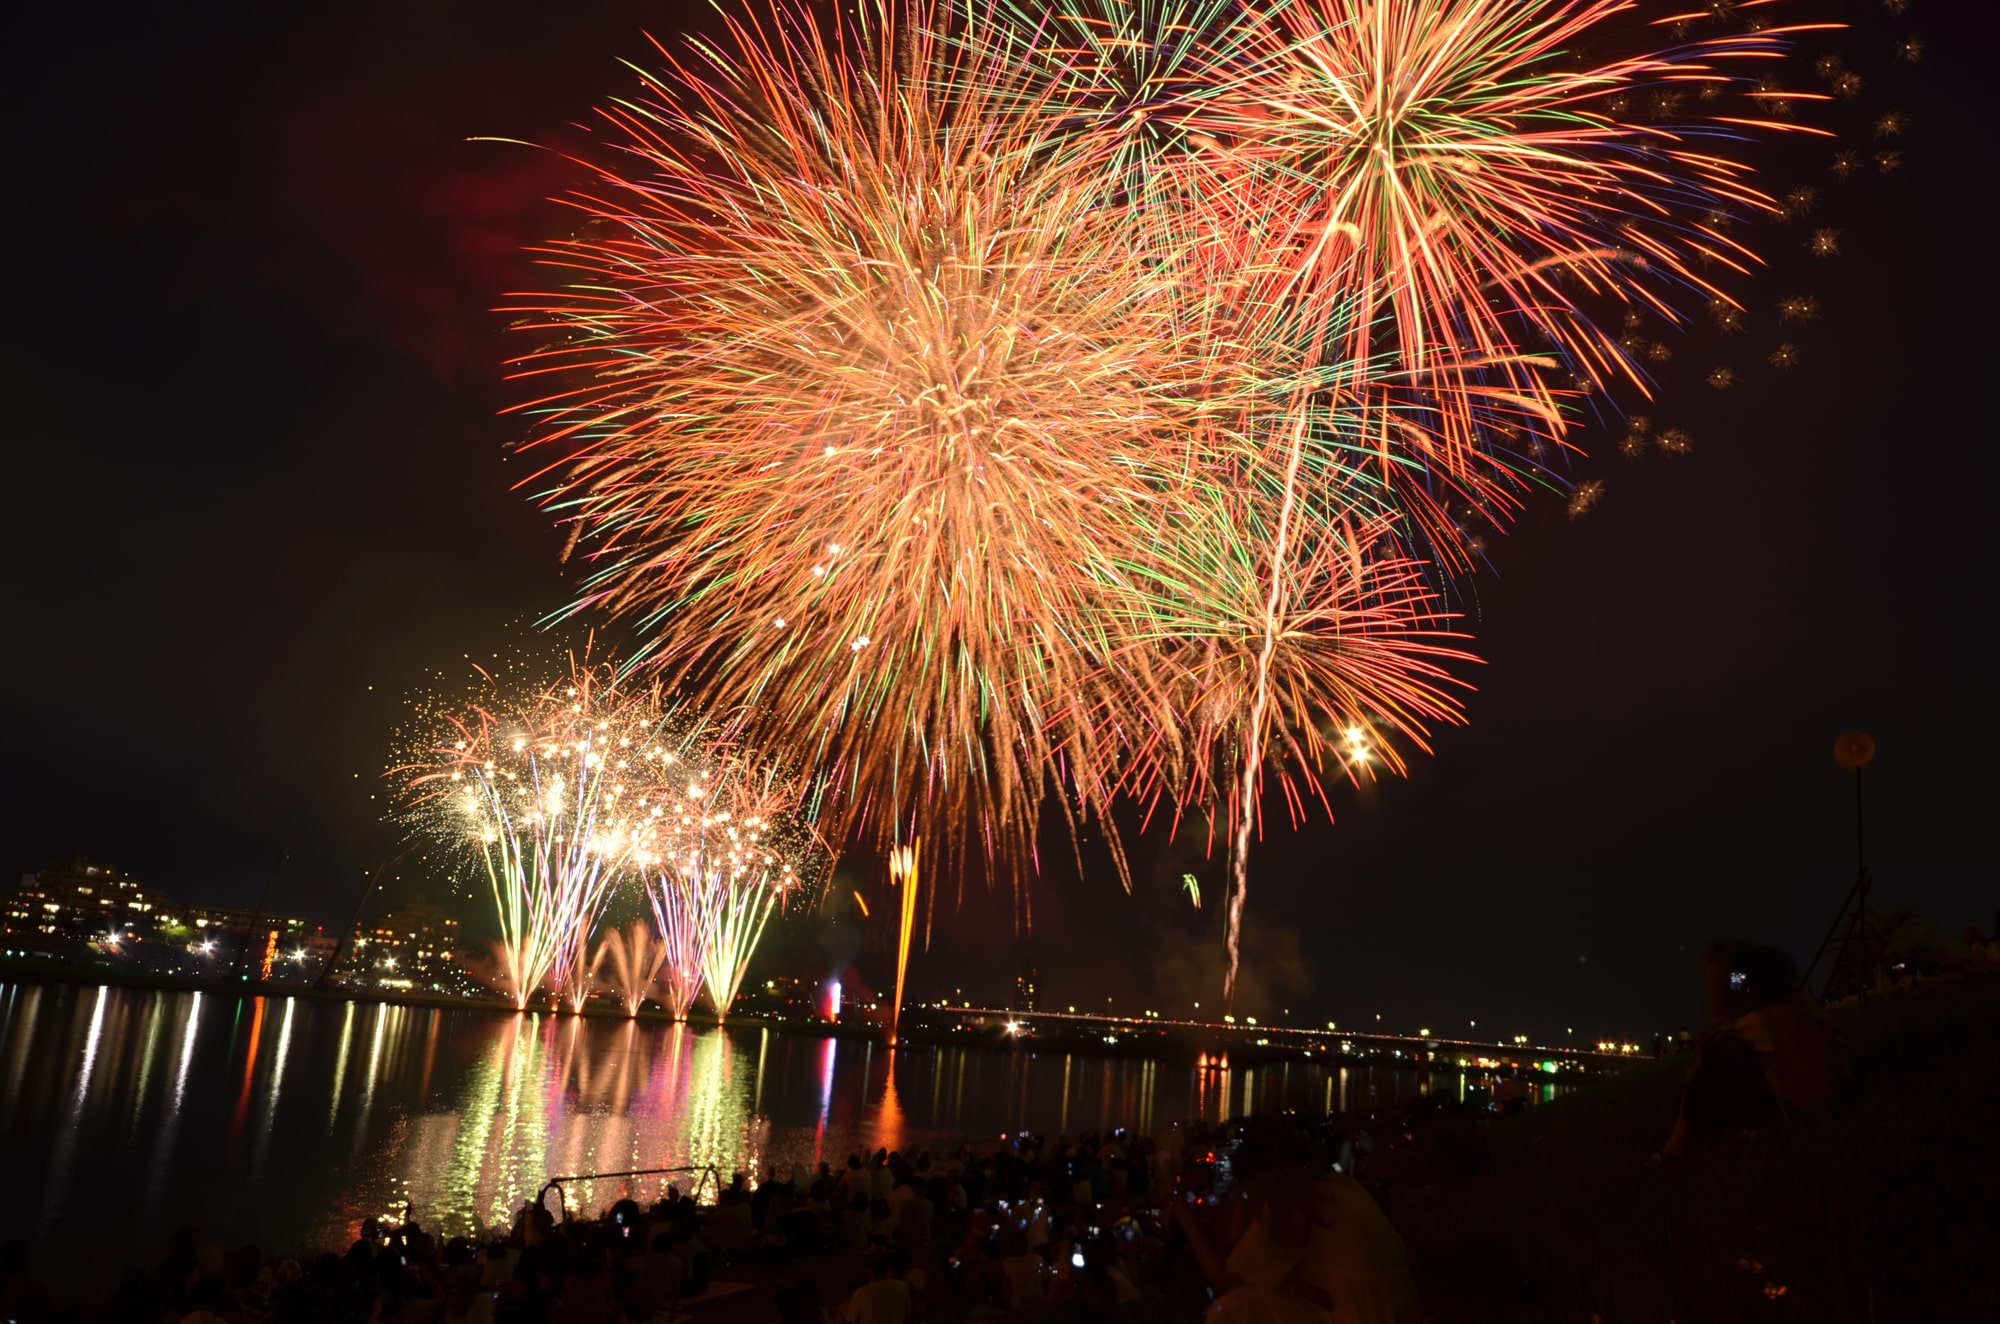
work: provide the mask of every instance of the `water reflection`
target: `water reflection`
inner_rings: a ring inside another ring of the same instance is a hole
[[[286,1064],[289,1056],[293,1025],[298,1003],[296,999],[286,997],[276,1048],[269,1079],[264,1091],[264,1100],[252,1153],[250,1173],[253,1184],[260,1181],[281,1094]]]
[[[58,1131],[49,1166],[50,1176],[42,1212],[42,1222],[45,1226],[54,1216],[59,1206],[59,1193],[67,1183],[76,1148],[84,1128],[86,1107],[92,1100],[90,1087],[97,1060],[106,1010],[110,1002],[110,989],[100,986],[95,992],[93,1010],[83,1046],[81,1067],[77,1074],[68,1117]]]
[[[1024,1129],[1053,1133],[1124,1126],[1151,1132],[1179,1119],[1283,1108],[1390,1109],[1433,1084],[1411,1072],[1293,1062],[1246,1068],[1220,1057],[1194,1064],[1000,1050],[934,1050],[795,1036],[785,1032],[343,1003],[318,999],[0,985],[0,1164],[21,1196],[0,1204],[0,1237],[29,1234],[91,1246],[126,1236],[133,1260],[153,1259],[167,1226],[196,1221],[214,1245],[254,1238],[275,1252],[346,1243],[363,1217],[413,1208],[425,1224],[458,1234],[509,1222],[552,1176],[580,1176],[563,1197],[592,1208],[626,1195],[652,1200],[670,1179],[691,1190],[694,1174],[588,1177],[644,1169],[782,1170],[843,1161],[858,1148],[950,1147],[969,1135],[981,1144]],[[1492,1082],[1445,1074],[1434,1085],[1456,1097]],[[141,1172],[145,1191],[135,1217],[106,1217],[126,1204]]]

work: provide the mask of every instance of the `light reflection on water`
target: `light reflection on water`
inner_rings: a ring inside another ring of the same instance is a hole
[[[836,1163],[858,1148],[947,1147],[968,1136],[984,1142],[1022,1129],[1074,1133],[1123,1126],[1152,1133],[1177,1120],[1291,1108],[1369,1111],[1436,1089],[1460,1095],[1479,1078],[1291,1062],[1230,1071],[1162,1061],[979,1049],[904,1049],[748,1027],[733,1029],[221,994],[0,984],[0,1163],[17,1197],[0,1203],[0,1236],[28,1235],[43,1243],[46,1271],[61,1278],[64,1245],[111,1251],[133,1261],[153,1258],[171,1225],[196,1222],[214,1245],[253,1240],[276,1252],[347,1243],[362,1218],[412,1205],[423,1223],[456,1234],[510,1219],[550,1176],[711,1165],[725,1182],[732,1171]],[[584,1181],[565,1188],[574,1203],[594,1209],[626,1194],[654,1197],[663,1177]]]

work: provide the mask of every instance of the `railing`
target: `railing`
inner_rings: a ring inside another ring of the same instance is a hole
[[[546,1197],[551,1189],[563,1193],[565,1184],[599,1180],[647,1175],[667,1175],[683,1173],[704,1173],[703,1180],[698,1180],[688,1198],[698,1201],[705,1184],[713,1183],[717,1198],[721,1192],[719,1176],[713,1165],[686,1165],[684,1166],[556,1176],[548,1179],[538,1193],[535,1205],[545,1207]],[[563,1221],[570,1221],[571,1216],[567,1199],[563,1198],[561,1203]]]

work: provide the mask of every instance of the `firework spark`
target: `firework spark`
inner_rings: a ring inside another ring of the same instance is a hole
[[[1747,184],[1749,168],[1726,151],[1748,129],[1779,126],[1717,113],[1694,119],[1657,94],[1743,81],[1729,71],[1777,53],[1779,31],[1732,35],[1581,68],[1560,57],[1628,8],[1617,0],[1503,6],[1483,0],[1300,0],[1260,27],[1253,57],[1217,72],[1233,93],[1202,103],[1198,120],[1221,144],[1215,171],[1254,198],[1254,215],[1281,217],[1292,254],[1295,297],[1347,318],[1351,357],[1372,352],[1386,334],[1408,379],[1444,393],[1425,467],[1460,474],[1485,462],[1489,400],[1456,383],[1499,381],[1528,416],[1555,428],[1563,390],[1538,346],[1553,346],[1566,372],[1645,385],[1617,343],[1579,308],[1577,290],[1655,309],[1677,321],[1670,300],[1677,289],[1705,298],[1721,293],[1696,270],[1705,263],[1744,273],[1756,258],[1707,217],[1777,212],[1779,205]],[[1641,101],[1666,117],[1638,124],[1617,107]]]
[[[663,943],[662,961],[657,974],[662,999],[674,1021],[683,1021],[699,996],[708,935],[713,922],[713,914],[704,906],[705,893],[699,889],[700,874],[679,870],[658,872],[647,879],[647,894]]]

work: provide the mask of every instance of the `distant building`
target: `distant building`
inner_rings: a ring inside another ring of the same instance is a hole
[[[1032,963],[1021,968],[1016,978],[1015,987],[1010,1010],[1032,1012],[1037,1009],[1037,994],[1038,968]]]
[[[10,947],[38,942],[50,947],[78,943],[112,944],[153,939],[162,920],[171,917],[173,903],[122,871],[78,858],[62,862],[22,878],[21,885],[0,899],[0,923]]]
[[[304,919],[244,908],[182,904],[116,868],[78,858],[59,862],[23,878],[20,886],[0,898],[0,932],[6,950],[63,958],[115,958],[168,974],[227,973],[233,966],[256,977],[270,977],[277,952],[297,948],[308,930]]]
[[[459,920],[418,898],[400,905],[360,927],[356,935],[351,970],[366,982],[429,988],[459,970]]]

